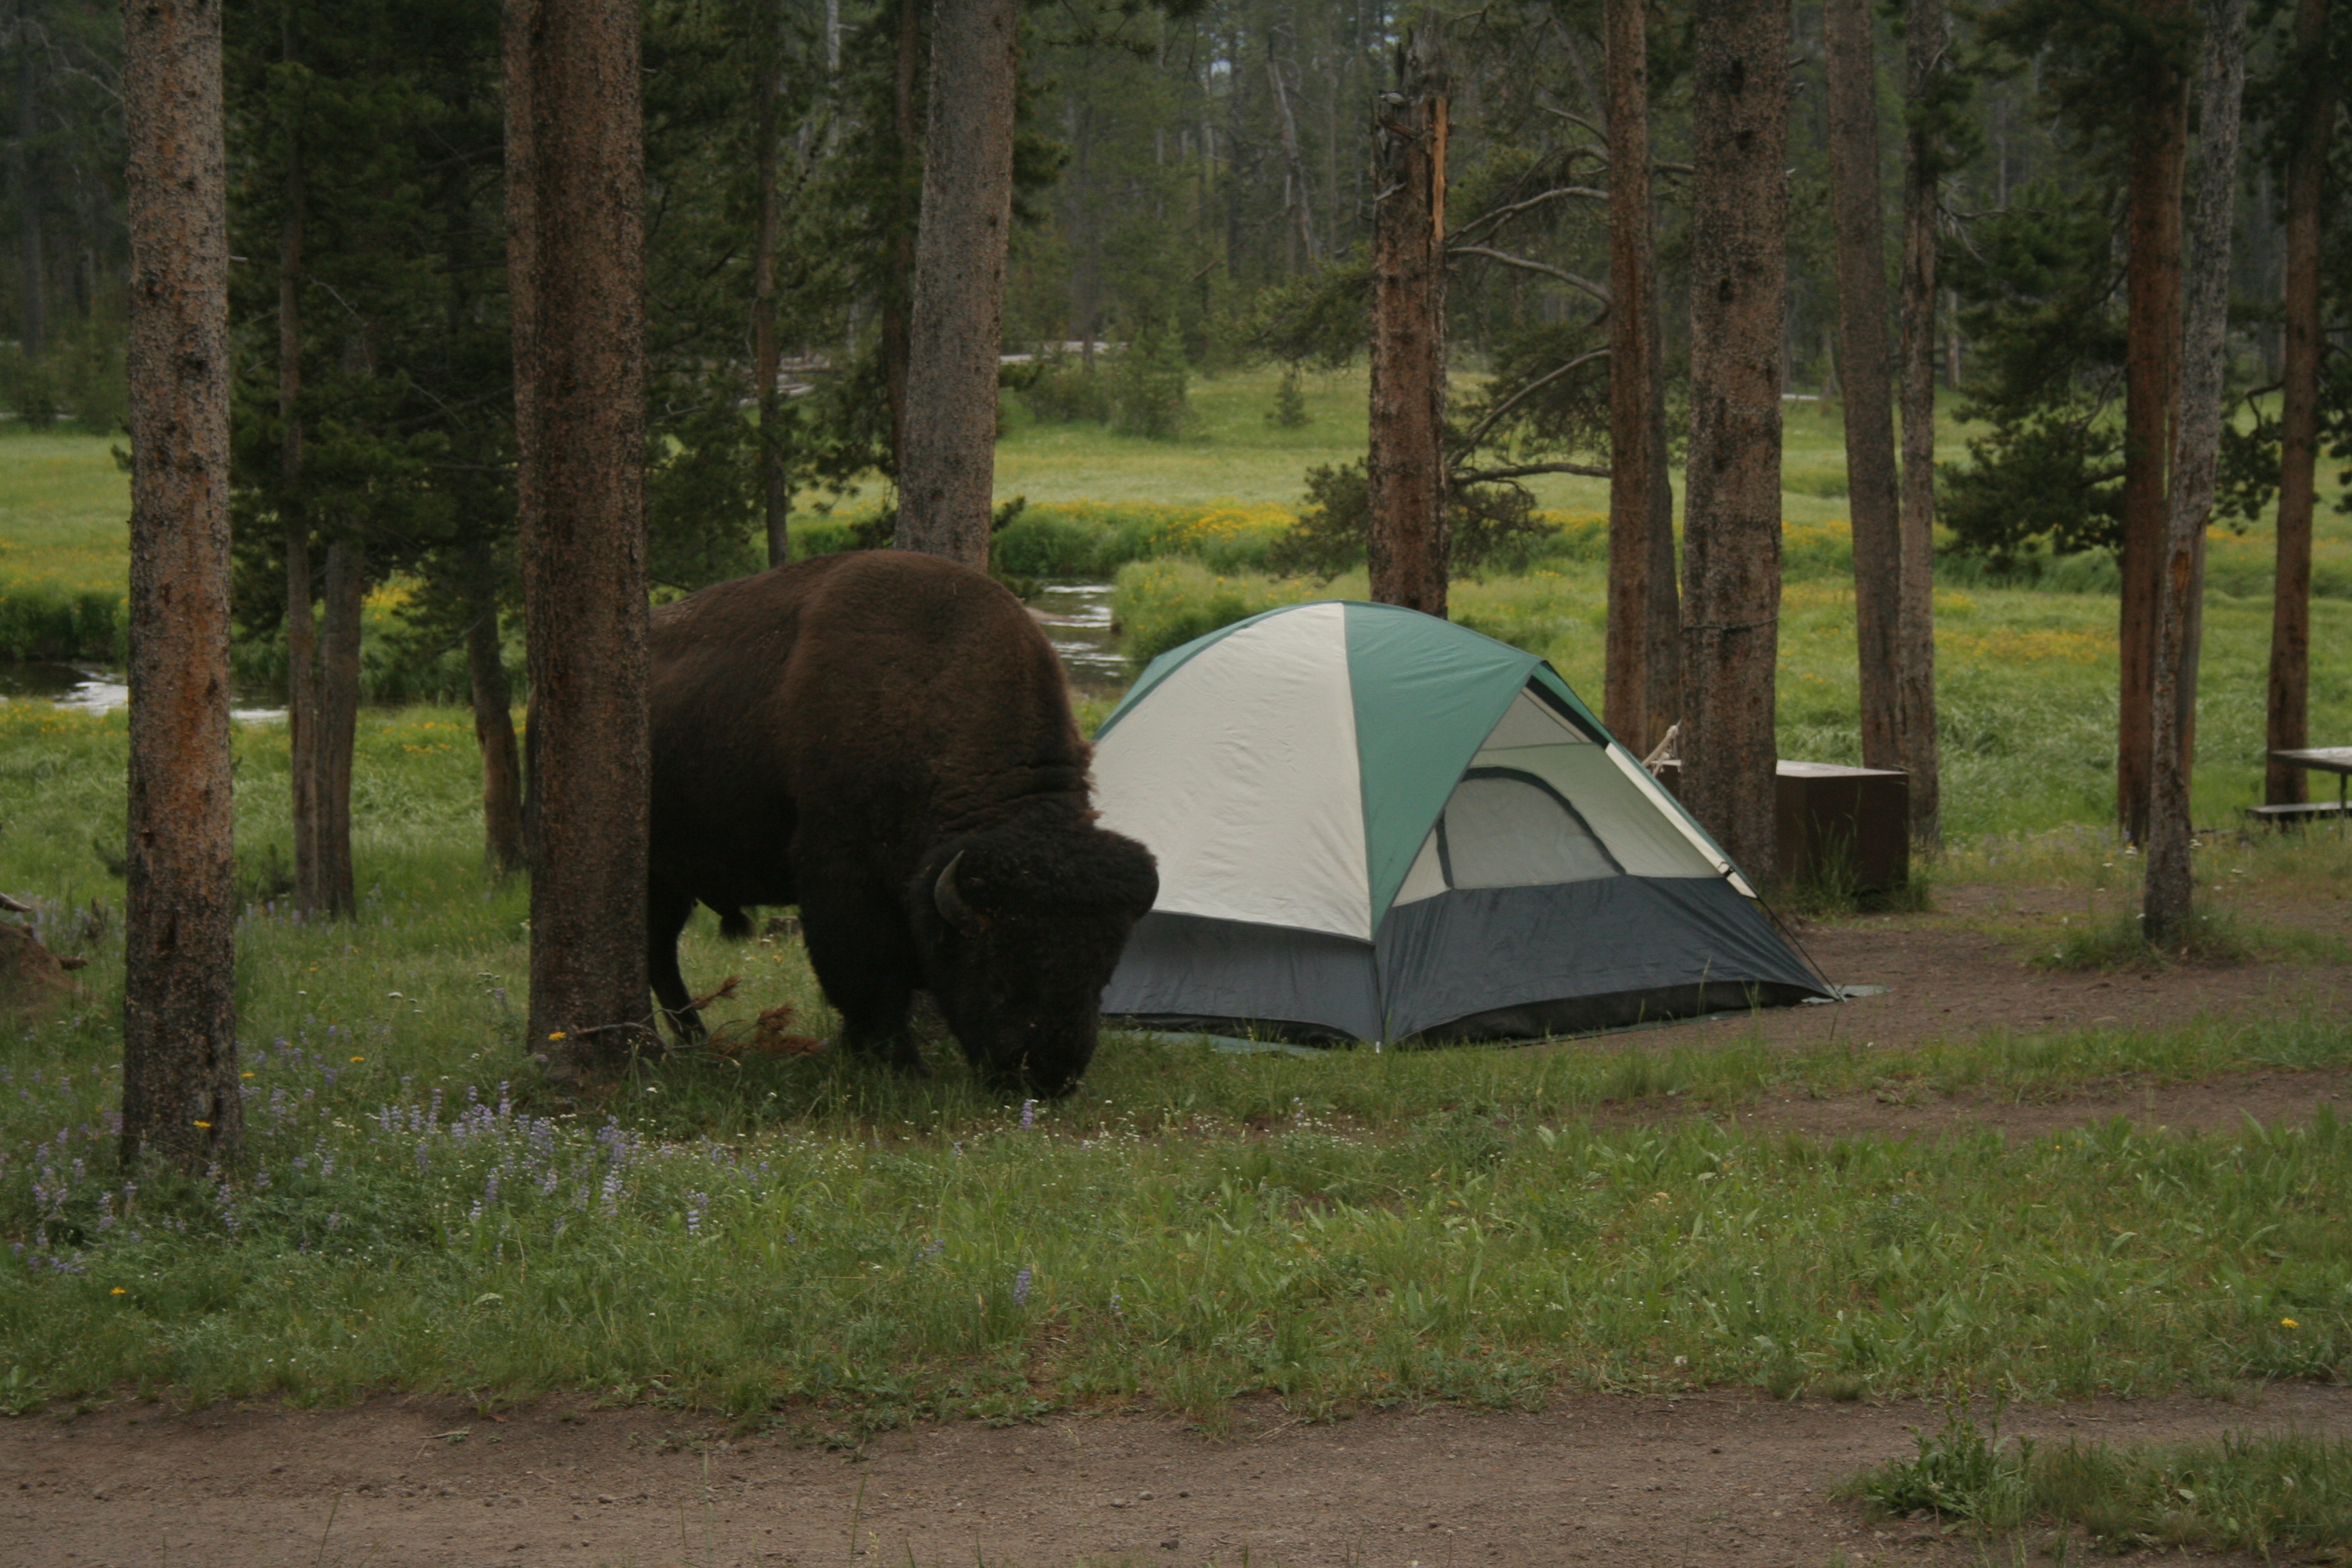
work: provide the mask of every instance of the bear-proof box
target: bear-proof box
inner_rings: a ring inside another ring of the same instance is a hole
[[[1907,773],[1780,759],[1777,766],[1776,796],[1777,848],[1782,884],[1815,882],[1858,893],[1887,892],[1907,885],[1910,839]],[[1660,765],[1658,779],[1671,791],[1676,789],[1678,764],[1669,760]]]

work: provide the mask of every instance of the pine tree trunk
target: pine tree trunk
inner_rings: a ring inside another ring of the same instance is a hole
[[[1370,597],[1442,616],[1447,613],[1446,478],[1444,421],[1446,379],[1444,216],[1449,87],[1442,14],[1429,9],[1412,26],[1396,92],[1381,95],[1374,110],[1374,182],[1379,193],[1373,217],[1368,548]]]
[[[326,916],[347,919],[356,911],[351,806],[353,749],[358,706],[362,617],[367,574],[365,550],[354,544],[333,542],[327,551],[320,631],[317,725],[313,740],[317,795],[317,908]]]
[[[2128,205],[2127,322],[2117,778],[2119,822],[2128,841],[2143,843],[2147,826],[2152,762],[2154,651],[2167,509],[2168,450],[2178,407],[2177,369],[2180,277],[2180,190],[2187,128],[2186,84],[2171,71],[2155,68],[2132,132]]]
[[[2190,853],[2197,608],[2202,597],[2202,542],[2214,502],[2220,428],[2223,409],[2230,277],[2244,62],[2246,0],[2207,0],[2205,45],[2199,89],[2200,117],[2195,218],[2182,331],[2179,437],[2165,541],[2153,682],[2152,779],[2142,931],[2148,942],[2168,946],[2190,936],[2193,878]]]
[[[2294,21],[2296,50],[2306,65],[2297,75],[2306,97],[2291,121],[2300,131],[2287,167],[2281,479],[2276,526],[2273,617],[2267,690],[2266,747],[2272,752],[2308,747],[2309,662],[2312,543],[2319,428],[2319,371],[2323,350],[2321,303],[2322,237],[2329,136],[2336,114],[2336,84],[2320,54],[2327,31],[2329,0],[2299,0]],[[2307,799],[2305,771],[2273,759],[2265,766],[2265,803],[2301,803]]]
[[[505,0],[502,26],[502,68],[504,107],[504,206],[512,373],[517,541],[534,538],[540,527],[540,444],[537,417],[538,313],[536,286],[537,163],[532,129],[531,38],[540,0]],[[521,816],[526,865],[535,859],[537,837],[536,726],[530,722],[535,696],[527,689]],[[527,647],[530,605],[524,605]]]
[[[1696,15],[1692,221],[1692,419],[1685,546],[1685,713],[1680,742],[1683,800],[1759,890],[1777,881],[1775,659],[1780,586],[1780,353],[1785,291],[1788,0],[1706,0]]]
[[[533,196],[531,388],[537,503],[527,510],[520,548],[533,708],[530,731],[535,803],[530,900],[530,1041],[560,1079],[616,1066],[653,1036],[646,1026],[647,622],[644,492],[643,184],[638,9],[631,0],[537,0],[528,42]]]
[[[896,545],[950,558],[984,570],[988,564],[1003,309],[1011,213],[1017,19],[1016,0],[937,0],[933,12],[929,111],[908,371],[908,425],[899,458]]]
[[[482,765],[486,867],[496,876],[504,878],[523,866],[520,784],[517,742],[511,714],[512,698],[503,662],[503,649],[489,550],[486,544],[469,552],[468,576],[475,587],[466,640],[473,720]]]
[[[1940,784],[1935,679],[1933,578],[1937,186],[1941,151],[1932,128],[1916,122],[1906,132],[1901,295],[1900,395],[1902,403],[1901,571],[1897,623],[1897,680],[1901,710],[1899,763],[1907,773],[1914,841],[1931,848],[1940,845]],[[1907,0],[1906,99],[1912,105],[1925,105],[1942,68],[1946,24],[1942,0]]]
[[[759,14],[761,58],[755,94],[755,180],[758,205],[754,241],[753,362],[760,421],[758,476],[768,566],[774,569],[790,561],[788,532],[791,490],[786,470],[774,276],[779,216],[777,140],[781,95],[781,16],[767,14],[764,6]]]
[[[131,628],[122,1156],[126,1167],[152,1155],[193,1174],[241,1158],[243,1126],[234,1027],[233,792],[229,719],[230,552],[228,499],[230,356],[220,5],[216,0],[131,0],[123,6],[122,91],[128,145],[128,216],[131,254],[128,373],[133,457],[129,605]]]
[[[923,122],[919,115],[924,0],[899,0],[898,32],[894,80],[895,125],[898,164],[898,212],[892,240],[894,250],[893,286],[883,289],[878,333],[889,424],[891,470],[901,471],[908,436],[911,280],[916,277],[919,224],[916,216],[923,183]]]
[[[1605,677],[1606,724],[1615,737],[1639,755],[1648,754],[1679,716],[1679,632],[1660,358],[1661,329],[1653,231],[1645,11],[1641,0],[1608,0],[1606,10],[1611,247],[1611,419],[1610,566]]]
[[[18,61],[16,177],[20,255],[19,262],[20,350],[26,362],[37,362],[44,356],[46,334],[45,258],[39,170],[35,148],[39,133],[40,54],[33,35],[33,0],[19,0],[16,33]]]
[[[281,421],[280,506],[286,563],[286,616],[290,806],[296,907],[308,916],[320,910],[318,783],[316,754],[318,693],[310,521],[300,489],[303,449],[299,401],[302,364],[301,293],[306,195],[302,151],[298,127],[289,127],[285,217],[282,226],[278,305],[278,409]],[[291,58],[291,28],[289,25],[287,55]]]
[[[1902,538],[1888,356],[1873,11],[1869,0],[1824,0],[1824,41],[1840,327],[1844,342],[1844,428],[1854,570],[1863,761],[1870,768],[1901,768],[1905,752],[1900,676]]]

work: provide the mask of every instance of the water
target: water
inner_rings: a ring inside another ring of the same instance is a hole
[[[1111,603],[1113,588],[1109,584],[1054,584],[1039,588],[1028,603],[1065,665],[1073,689],[1088,696],[1114,696],[1124,692],[1136,673],[1114,643]]]
[[[128,706],[129,689],[121,672],[83,665],[0,661],[0,701],[44,701],[58,709],[101,715]],[[242,723],[255,724],[280,721],[286,717],[284,708],[249,705],[232,708],[232,718]],[[233,696],[247,704],[266,702],[271,694],[238,689]]]
[[[1097,583],[1052,584],[1040,588],[1030,601],[1032,611],[1064,662],[1073,689],[1090,697],[1122,695],[1134,678],[1131,663],[1117,649],[1113,635],[1112,584]],[[43,701],[63,710],[96,714],[111,712],[128,705],[129,692],[121,672],[89,665],[0,661],[0,701]],[[231,716],[240,723],[257,724],[283,721],[286,713],[276,692],[239,688]]]

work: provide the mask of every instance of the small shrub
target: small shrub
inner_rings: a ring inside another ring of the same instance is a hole
[[[1266,416],[1269,423],[1280,428],[1301,428],[1311,422],[1301,387],[1298,368],[1294,365],[1286,367],[1276,391],[1273,408]]]
[[[1105,423],[1110,416],[1110,399],[1102,379],[1087,361],[1055,355],[1043,361],[1026,381],[1019,395],[1029,414],[1042,421],[1060,423]]]
[[[1154,318],[1142,322],[1113,365],[1109,377],[1114,431],[1155,439],[1172,439],[1183,434],[1191,421],[1187,370],[1178,335],[1168,324]]]

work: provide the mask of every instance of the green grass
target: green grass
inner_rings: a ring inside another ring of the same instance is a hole
[[[1956,840],[2104,822],[2113,816],[2116,653],[2116,601],[2105,596],[1975,587],[1937,594],[1938,707],[1946,833]],[[2216,595],[2208,597],[2192,812],[2199,825],[2235,825],[2262,791],[2269,605]],[[1790,581],[1782,603],[1778,709],[1781,755],[1829,763],[1861,763],[1853,587],[1824,572]],[[1557,561],[1523,578],[1455,584],[1451,612],[1458,622],[1547,658],[1592,705],[1601,706],[1607,575],[1602,562]],[[1139,655],[1148,657],[1239,617],[1285,602],[1364,595],[1360,573],[1322,585],[1244,573],[1220,574],[1184,561],[1147,561],[1122,569],[1116,611]],[[2352,736],[2352,601],[2319,600],[2313,605],[2311,726],[2315,736]]]
[[[0,1396],[24,1406],[131,1388],[315,1403],[395,1386],[511,1399],[557,1388],[673,1403],[842,1440],[928,1414],[1013,1420],[1061,1405],[1166,1407],[1219,1427],[1239,1394],[1270,1392],[1307,1416],[1402,1400],[1531,1404],[1556,1388],[1670,1389],[1720,1384],[1843,1395],[2005,1388],[2023,1396],[2126,1394],[2352,1372],[2352,1272],[2336,1218],[2352,1201],[2352,1138],[2334,1121],[2192,1137],[2112,1123],[2033,1142],[1812,1138],[1728,1130],[1704,1114],[1757,1098],[1901,1087],[2037,1100],[2084,1084],[2352,1064],[2352,1024],[2336,1017],[1946,1042],[1899,1052],[1845,1044],[1780,1056],[1749,1037],[1710,1050],[1647,1051],[1639,1037],[1565,1048],[1241,1056],[1114,1035],[1079,1097],[1023,1119],[937,1049],[938,1078],[913,1083],[848,1060],[680,1056],[577,1106],[549,1098],[518,1042],[523,899],[478,868],[469,737],[454,710],[366,715],[359,751],[361,919],[330,926],[257,909],[239,927],[240,1015],[253,1166],[192,1184],[114,1170],[110,1127],[118,1099],[120,931],[87,909],[120,897],[89,839],[121,829],[121,723],[0,708],[0,887],[39,902],[52,941],[91,956],[80,1002],[20,1028],[0,1080]],[[789,940],[728,947],[703,923],[687,944],[692,977],[746,976],[720,1020],[792,1002],[816,1034],[833,1026]],[[238,736],[240,843],[278,844],[286,812],[282,730]]]
[[[2279,1548],[2330,1548],[2352,1544],[2352,1442],[2294,1430],[2270,1435],[2229,1434],[2215,1441],[2115,1447],[2070,1442],[2061,1448],[1999,1437],[1957,1405],[1933,1435],[1914,1429],[1917,1453],[1866,1470],[1842,1489],[1879,1515],[1964,1522],[1986,1536],[2035,1523],[2081,1531],[2107,1552],[2192,1547],[2258,1553],[2267,1560]],[[2049,1554],[2064,1555],[2063,1535]]]

